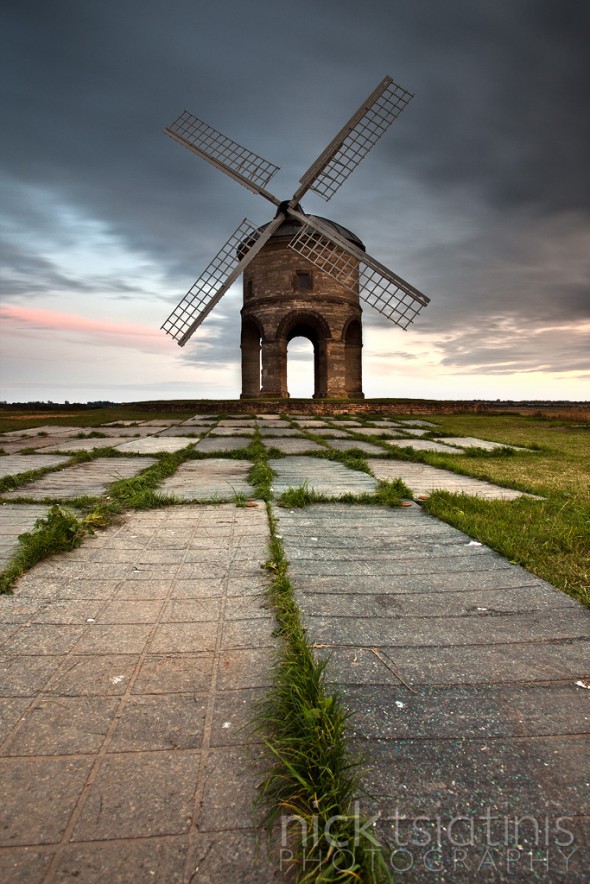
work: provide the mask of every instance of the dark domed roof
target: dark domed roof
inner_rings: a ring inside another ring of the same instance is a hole
[[[364,251],[366,251],[364,244],[353,232],[338,223],[319,216],[310,215],[309,218],[315,218],[333,229],[337,233]],[[295,235],[301,226],[295,219],[289,218],[272,234],[271,238],[287,236],[291,237]],[[266,224],[257,229],[262,232],[269,224]]]

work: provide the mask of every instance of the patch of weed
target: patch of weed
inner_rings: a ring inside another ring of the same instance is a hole
[[[93,530],[91,525],[79,520],[73,513],[57,504],[52,506],[45,518],[36,519],[33,530],[18,536],[19,547],[10,559],[7,567],[0,576],[0,592],[8,593],[18,578],[39,561],[55,553],[71,550],[80,546],[85,535]]]
[[[267,752],[269,769],[259,788],[259,805],[263,810],[263,823],[271,830],[283,815],[299,817],[315,837],[303,838],[300,825],[296,826],[289,843],[293,856],[293,870],[299,882],[356,880],[374,883],[391,880],[385,860],[376,841],[358,818],[358,785],[359,761],[348,754],[345,739],[348,714],[339,696],[328,692],[325,679],[326,661],[316,661],[307,643],[306,635],[288,576],[288,563],[276,532],[276,521],[267,503],[271,534],[267,569],[273,578],[269,593],[283,642],[283,650],[274,671],[274,685],[258,708],[256,721]],[[344,873],[338,862],[338,851],[333,850],[335,841],[347,844],[347,869]]]

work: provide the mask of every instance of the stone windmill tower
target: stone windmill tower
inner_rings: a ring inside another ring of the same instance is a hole
[[[360,298],[405,330],[430,299],[368,255],[357,235],[331,220],[303,213],[299,200],[311,189],[328,201],[413,97],[386,77],[306,172],[291,200],[281,201],[265,189],[277,167],[236,143],[186,111],[164,132],[254,192],[263,196],[277,207],[274,219],[260,228],[245,219],[161,327],[183,346],[240,274],[244,274],[244,305],[242,311],[242,398],[287,397],[287,345],[292,338],[303,335],[314,344],[314,397],[362,398],[362,331]]]

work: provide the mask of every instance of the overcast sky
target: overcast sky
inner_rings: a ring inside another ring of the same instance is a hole
[[[432,298],[409,332],[402,331],[365,307],[364,388],[366,396],[516,399],[588,399],[590,387],[590,5],[580,0],[181,0],[3,0],[0,16],[0,87],[3,130],[0,151],[0,315],[2,319],[2,400],[69,400],[238,397],[240,284],[233,287],[183,350],[159,327],[244,216],[261,225],[271,218],[274,208],[165,136],[161,131],[185,108],[280,167],[269,188],[281,199],[289,199],[301,174],[386,74],[416,97],[329,204],[308,193],[303,209],[339,221],[361,237],[369,253]],[[288,363],[291,394],[311,395],[312,373],[308,348],[299,346]]]

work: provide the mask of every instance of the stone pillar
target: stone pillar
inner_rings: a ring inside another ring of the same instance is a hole
[[[259,396],[269,398],[285,398],[289,396],[287,388],[287,342],[283,339],[262,339],[262,387]]]
[[[242,324],[241,345],[242,367],[242,389],[241,398],[258,398],[260,394],[261,381],[260,362],[260,353],[261,349],[260,338],[260,333],[254,322],[245,318]]]

